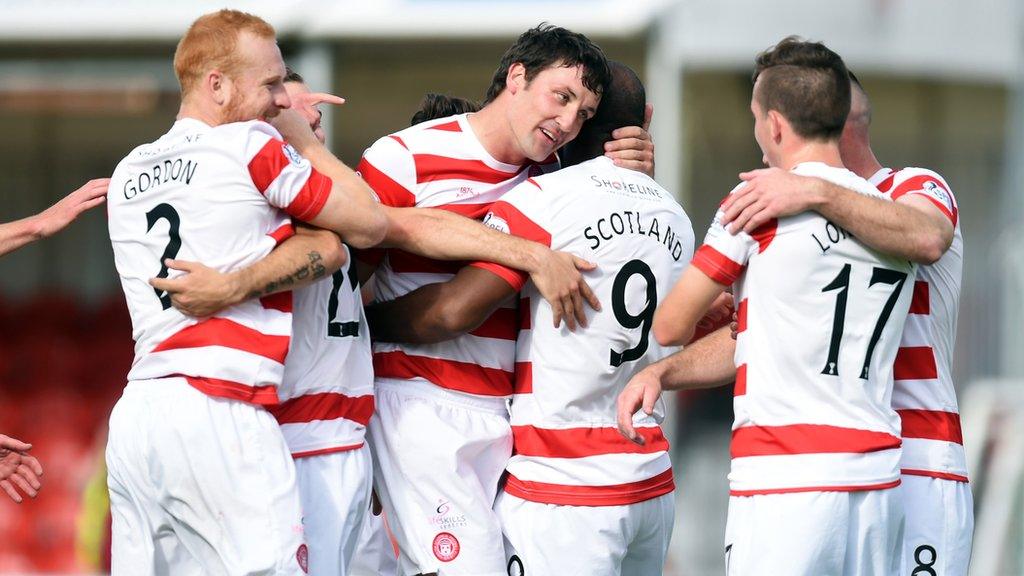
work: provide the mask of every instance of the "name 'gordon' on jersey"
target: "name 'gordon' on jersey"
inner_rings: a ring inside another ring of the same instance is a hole
[[[163,184],[170,182],[182,183],[186,185],[191,184],[199,163],[191,159],[184,159],[180,157],[166,159],[127,179],[124,184],[123,189],[125,200],[131,200],[139,194],[144,193]]]

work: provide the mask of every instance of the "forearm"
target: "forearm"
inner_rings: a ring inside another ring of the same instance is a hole
[[[438,260],[464,260],[493,262],[511,268],[533,273],[538,267],[544,252],[550,249],[538,243],[492,229],[472,219],[439,209],[406,208],[385,208],[389,221],[388,233],[385,239],[385,245]]]
[[[683,390],[715,387],[729,384],[735,379],[736,369],[734,361],[735,345],[729,327],[724,327],[690,344],[680,351],[650,366],[647,370],[655,370],[664,390]]]
[[[301,288],[327,276],[340,268],[345,262],[345,253],[337,236],[329,231],[299,227],[295,235],[285,241],[262,260],[228,275],[228,280],[232,288],[233,304],[249,299],[262,297],[276,293]]]
[[[8,223],[0,224],[0,256],[18,249],[28,244],[44,237],[41,226],[39,226],[37,216],[32,216]]]
[[[434,343],[452,339],[460,334],[443,322],[443,313],[439,304],[444,299],[447,290],[444,283],[436,283],[423,286],[394,300],[375,303],[366,307],[365,311],[373,340],[388,342],[423,343]]]
[[[919,263],[929,264],[940,258],[945,248],[937,237],[941,232],[937,230],[935,221],[921,210],[904,204],[862,194],[823,180],[815,180],[812,209],[849,232],[864,244],[887,254]]]
[[[356,248],[366,248],[376,245],[384,239],[387,228],[387,219],[369,186],[350,168],[321,145],[317,144],[305,146],[301,152],[319,172],[330,178],[332,182],[331,196],[319,214],[310,221],[314,225],[334,231],[344,236],[348,244]]]

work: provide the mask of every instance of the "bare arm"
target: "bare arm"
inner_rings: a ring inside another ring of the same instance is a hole
[[[110,179],[105,178],[91,180],[39,214],[8,223],[0,224],[0,256],[9,253],[37,240],[51,236],[66,227],[83,212],[104,202]]]
[[[642,409],[647,416],[653,414],[655,403],[663,390],[677,390],[707,388],[725,385],[733,381],[736,373],[734,361],[735,344],[728,327],[723,327],[703,338],[697,340],[680,351],[636,373],[620,394],[617,401],[617,419],[620,432],[629,439],[643,445],[643,438],[636,434],[633,424],[633,414]]]
[[[340,268],[345,262],[345,253],[338,237],[332,232],[300,225],[296,227],[296,234],[285,241],[264,258],[243,269],[228,273],[223,273],[195,262],[168,260],[168,268],[186,272],[174,278],[152,278],[150,284],[171,294],[171,301],[175,308],[188,315],[199,317],[209,316],[225,308],[247,300],[307,286]]]
[[[818,213],[847,230],[864,243],[880,251],[918,263],[929,264],[939,259],[952,242],[954,229],[951,222],[939,209],[924,198],[906,195],[894,202],[861,194],[821,179],[800,176],[777,168],[771,168],[744,173],[739,176],[748,184],[734,193],[722,205],[725,215],[723,221],[733,233],[743,230],[750,232],[771,219],[810,210]]]
[[[448,282],[425,285],[397,299],[368,306],[366,310],[370,330],[375,340],[394,342],[434,343],[452,339],[475,329],[494,312],[501,303],[516,292],[506,281],[485,270],[467,265]]]
[[[440,260],[463,260],[492,262],[528,273],[543,297],[551,304],[556,328],[564,317],[570,330],[575,329],[576,321],[585,326],[586,320],[584,301],[595,310],[601,310],[600,303],[579,271],[595,269],[595,265],[569,253],[554,251],[539,243],[495,230],[479,222],[447,211],[435,209],[384,207],[390,223],[384,245]]]
[[[290,109],[281,111],[272,123],[292,146],[309,161],[320,172],[332,180],[331,193],[321,211],[308,222],[312,225],[334,231],[343,236],[349,245],[358,248],[368,248],[381,242],[386,236],[388,221],[371,189],[357,174],[337,158],[316,138],[307,121],[299,112]]]
[[[655,314],[652,329],[656,340],[663,346],[681,345],[690,341],[693,337],[697,325],[707,313],[709,308],[727,287],[712,280],[702,271],[691,264],[685,271],[658,308]]]

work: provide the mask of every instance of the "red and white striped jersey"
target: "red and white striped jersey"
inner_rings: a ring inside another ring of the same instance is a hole
[[[852,491],[895,487],[900,481],[900,420],[892,407],[893,365],[910,302],[916,265],[865,248],[848,232],[813,211],[768,222],[752,233],[730,234],[721,224],[722,213],[720,209],[692,263],[719,284],[734,284],[738,322],[730,483],[732,495],[828,490]],[[874,187],[851,172],[815,162],[798,164],[793,173],[822,178],[865,195],[881,196]]]
[[[195,119],[181,119],[159,140],[136,148],[115,168],[108,197],[108,224],[116,264],[132,320],[136,355],[127,379],[134,380],[181,376],[206,394],[265,405],[276,404],[291,332],[291,295],[270,297],[233,306],[206,320],[187,317],[172,307],[169,296],[148,285],[149,278],[169,276],[163,260],[169,258],[198,261],[224,272],[244,267],[266,256],[277,242],[294,233],[288,215],[301,220],[316,216],[330,195],[331,182],[292,149],[268,123],[256,121],[211,127]]]
[[[963,240],[958,217],[958,205],[948,185],[937,173],[921,168],[906,168],[895,171],[885,168],[869,179],[882,192],[894,200],[909,194],[921,195],[934,203],[950,220],[954,227],[953,241],[947,251],[936,263],[918,268],[912,301],[894,368],[893,406],[902,419],[903,450],[901,464],[903,474],[921,475],[967,482],[967,470],[952,369],[963,265]]]
[[[472,131],[465,114],[419,124],[380,139],[366,151],[357,169],[386,205],[398,207],[427,207],[445,209],[473,218],[482,218],[493,202],[531,175],[540,174],[543,169],[556,167],[557,161],[553,156],[546,165],[515,166],[497,161],[484,148]],[[512,391],[516,325],[515,300],[511,298],[481,325],[470,333],[449,341],[433,344],[414,344],[374,343],[374,371],[377,378],[425,380],[446,389],[486,396],[508,396]],[[386,250],[375,274],[376,297],[383,301],[391,300],[427,284],[447,281],[466,263],[435,261],[398,250]]]
[[[617,167],[608,158],[600,157],[520,184],[493,206],[485,221],[486,225],[578,255],[598,264],[596,270],[586,274],[588,283],[604,305],[601,313],[588,309],[588,326],[571,333],[565,326],[553,329],[551,308],[532,283],[523,288],[520,309],[522,317],[516,350],[516,379],[511,411],[514,453],[507,467],[506,491],[520,498],[543,503],[590,506],[631,504],[672,492],[674,485],[667,442],[658,423],[665,412],[660,403],[656,417],[636,416],[636,426],[647,443],[641,447],[624,438],[616,427],[616,399],[634,373],[668,354],[649,334],[656,307],[673,286],[693,255],[694,235],[688,216],[668,192],[643,173]],[[507,279],[518,291],[527,281],[526,274],[495,265],[478,263]]]
[[[278,421],[290,450],[295,458],[357,449],[363,445],[366,427],[374,409],[372,357],[370,338],[363,309],[355,265],[346,245],[347,263],[330,278],[324,278],[309,286],[294,291],[293,332],[282,383],[279,390],[282,403],[269,409]]]

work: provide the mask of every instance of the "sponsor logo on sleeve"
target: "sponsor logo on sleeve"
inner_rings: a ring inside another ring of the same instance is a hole
[[[291,164],[296,165],[300,165],[304,163],[305,159],[289,144],[286,143],[282,145],[282,150],[284,154],[288,159]]]
[[[506,220],[496,215],[492,212],[490,212],[484,217],[483,224],[489,227],[507,234],[510,233],[510,228]]]
[[[938,183],[932,180],[924,181],[922,188],[938,200],[951,211],[954,209],[952,198],[949,193]]]

